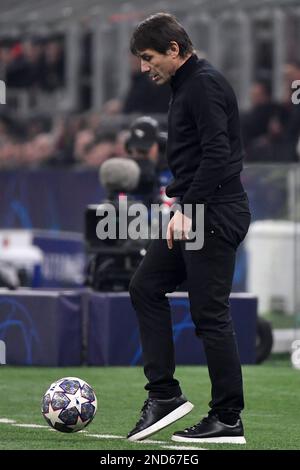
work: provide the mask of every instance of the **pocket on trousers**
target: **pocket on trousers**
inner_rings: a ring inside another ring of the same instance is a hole
[[[251,214],[249,208],[247,204],[243,204],[243,200],[241,203],[236,203],[232,208],[232,217],[230,217],[228,222],[231,230],[234,236],[237,246],[244,240],[247,234],[251,221]]]
[[[204,237],[213,238],[217,237],[224,236],[224,228],[221,222],[211,211],[207,211],[205,214],[204,225]]]
[[[239,239],[239,243],[241,243],[244,239],[245,238],[249,228],[251,221],[251,212],[250,212],[248,199],[246,199],[246,200],[235,203],[233,207],[233,212],[235,216],[237,230]]]
[[[211,235],[215,234],[220,236],[225,240],[236,248],[242,242],[246,235],[251,221],[251,214],[249,209],[248,200],[244,200],[240,201],[224,204],[219,204],[209,207],[208,228]]]

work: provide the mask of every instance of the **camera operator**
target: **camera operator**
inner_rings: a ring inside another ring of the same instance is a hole
[[[126,143],[126,148],[130,157],[137,162],[141,171],[139,183],[135,190],[136,195],[147,205],[150,205],[157,197],[159,186],[160,156],[160,150],[165,139],[164,134],[159,132],[159,123],[154,119],[148,116],[144,116],[136,119],[131,125],[129,138]]]

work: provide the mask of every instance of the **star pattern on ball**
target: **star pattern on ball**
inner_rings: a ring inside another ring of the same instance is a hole
[[[80,387],[75,394],[65,393],[66,396],[70,401],[66,408],[64,409],[69,409],[73,407],[77,408],[77,409],[80,415],[81,413],[81,407],[83,403],[89,402],[89,400],[83,397],[82,398],[81,391],[81,387]]]

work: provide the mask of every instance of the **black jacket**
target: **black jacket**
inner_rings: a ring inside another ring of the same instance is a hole
[[[167,188],[166,192],[169,197],[178,196],[182,203],[203,203],[221,199],[232,194],[236,194],[236,199],[245,194],[239,178],[242,167],[243,150],[242,148],[238,108],[234,91],[222,75],[205,59],[199,59],[196,55],[192,55],[176,72],[171,81],[172,95],[169,108],[168,123],[168,137],[167,154],[169,166],[175,179]]]

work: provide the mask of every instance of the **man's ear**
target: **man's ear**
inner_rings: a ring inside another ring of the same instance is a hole
[[[167,50],[167,54],[172,56],[172,58],[176,58],[179,54],[179,52],[180,52],[178,43],[176,41],[172,41],[171,40],[169,49]]]

